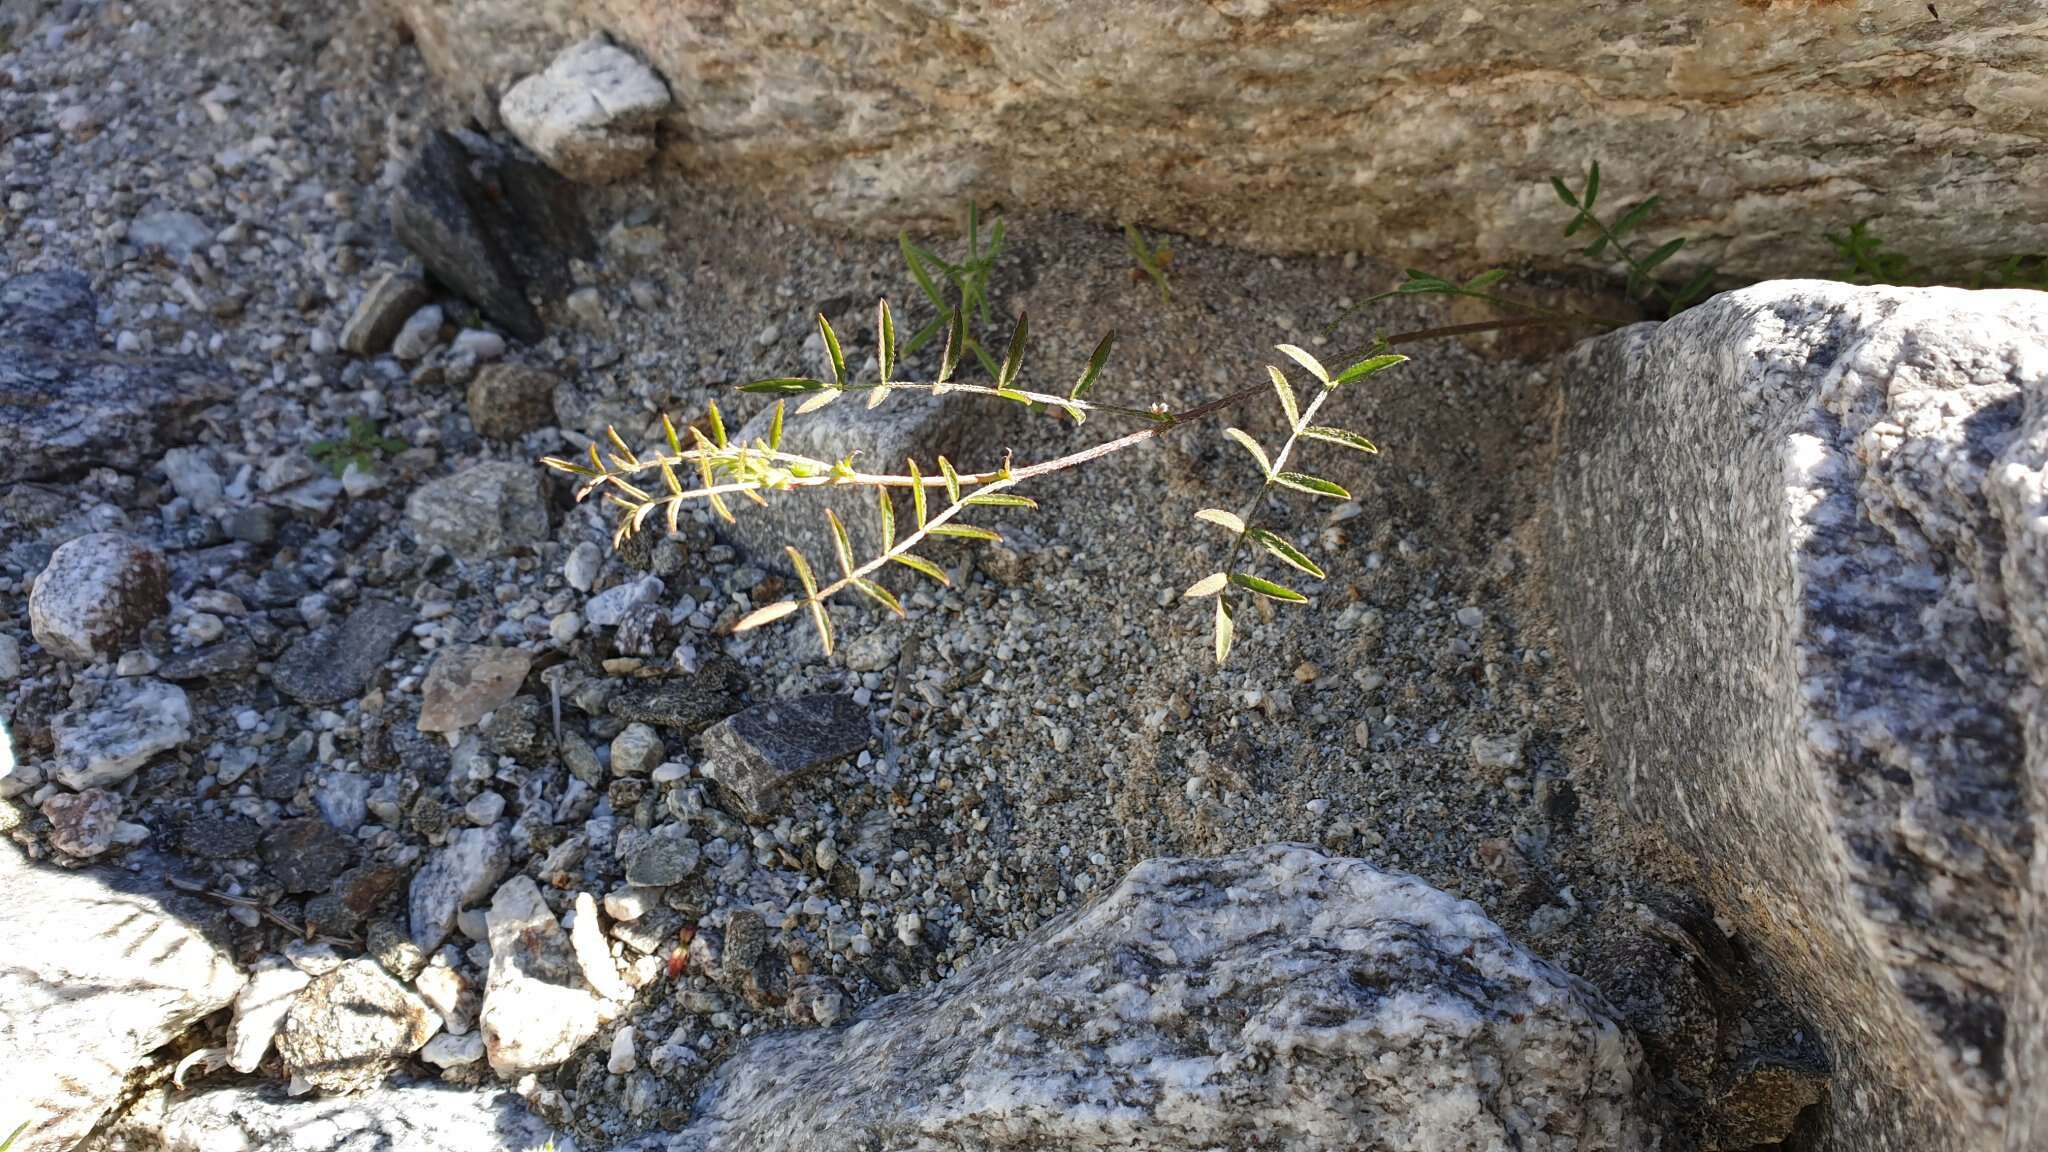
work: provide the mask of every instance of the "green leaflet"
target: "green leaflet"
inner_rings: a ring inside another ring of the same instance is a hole
[[[1324,479],[1297,472],[1281,472],[1273,477],[1274,481],[1282,486],[1309,494],[1330,497],[1342,500],[1350,500],[1350,494],[1342,487]]]
[[[1307,598],[1301,594],[1271,581],[1245,573],[1234,573],[1229,576],[1230,583],[1271,599],[1297,603],[1306,602]]]
[[[834,383],[843,387],[847,382],[846,366],[840,342],[824,313],[820,312],[818,316],[818,323],[823,340],[826,347],[833,372]]]
[[[1271,477],[1272,466],[1263,448],[1248,433],[1234,427],[1224,429],[1224,435],[1244,447],[1253,457],[1258,464],[1263,475]]]
[[[915,554],[905,552],[891,556],[890,560],[930,578],[946,587],[950,587],[950,580],[942,569],[931,561]]]
[[[1289,565],[1319,580],[1325,578],[1325,572],[1289,541],[1275,533],[1265,529],[1252,529],[1250,536],[1273,555]]]
[[[1312,426],[1303,430],[1302,435],[1306,438],[1342,446],[1368,454],[1378,454],[1378,449],[1371,441],[1362,436],[1342,429],[1326,426]]]

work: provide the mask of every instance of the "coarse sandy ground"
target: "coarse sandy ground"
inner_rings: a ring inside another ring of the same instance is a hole
[[[1543,369],[1442,341],[1334,401],[1329,419],[1378,441],[1376,459],[1313,446],[1307,464],[1352,490],[1356,509],[1289,494],[1265,511],[1329,570],[1307,605],[1248,609],[1228,667],[1212,666],[1207,606],[1177,596],[1220,559],[1224,537],[1191,514],[1244,501],[1254,473],[1215,423],[1184,429],[1028,490],[1041,508],[988,515],[1010,547],[950,554],[966,579],[918,591],[903,622],[850,603],[835,612],[843,650],[828,661],[799,622],[729,639],[733,598],[783,566],[737,554],[708,522],[691,523],[667,594],[696,600],[670,641],[738,658],[754,699],[858,689],[881,734],[871,754],[797,791],[781,819],[711,857],[691,904],[708,928],[755,909],[797,966],[839,981],[851,1006],[926,980],[1086,899],[1142,858],[1299,839],[1406,871],[1479,903],[1521,943],[1625,999],[1636,973],[1609,961],[1688,868],[1615,812],[1554,635],[1541,548],[1555,383]],[[436,373],[336,353],[331,342],[378,271],[404,266],[381,205],[423,128],[457,122],[396,30],[346,1],[35,5],[0,55],[0,249],[10,273],[71,266],[92,275],[109,345],[204,355],[232,364],[242,391],[206,421],[223,476],[304,450],[361,414],[415,449],[383,467],[384,487],[298,516],[238,579],[295,566],[327,604],[264,609],[267,654],[373,587],[437,609],[393,654],[378,707],[401,716],[436,646],[497,635],[589,663],[614,653],[601,629],[557,646],[545,624],[585,601],[561,576],[569,549],[608,534],[593,508],[567,510],[538,554],[462,567],[428,557],[410,541],[403,499],[420,482],[482,459],[529,461],[580,443],[551,428],[513,444],[483,442],[471,429],[461,387]],[[808,370],[802,344],[817,309],[862,318],[877,294],[926,319],[892,240],[824,234],[778,218],[760,192],[704,187],[668,172],[586,197],[605,256],[578,270],[603,312],[551,312],[552,337],[509,356],[555,370],[588,410],[640,438],[659,409],[694,418],[716,397],[735,425],[762,403],[727,391],[745,379]],[[1097,399],[1183,408],[1259,380],[1283,340],[1315,346],[1321,326],[1398,275],[1366,254],[1283,260],[1174,241],[1171,304],[1137,277],[1118,231],[1066,218],[1014,218],[994,286],[998,313],[1032,316],[1027,381],[1063,389],[1106,327],[1119,339]],[[138,775],[125,812],[173,848],[181,820],[227,805],[264,823],[305,808],[220,784],[218,764],[244,747],[272,757],[302,730],[334,734],[316,772],[348,770],[376,717],[358,702],[319,715],[273,690],[264,663],[253,675],[194,690],[199,731],[184,755]],[[171,495],[154,460],[86,461],[62,508],[16,491],[1,514],[0,627],[25,653],[0,702],[18,734],[62,708],[77,674],[33,646],[25,589],[51,547],[86,524],[162,532]],[[805,1023],[798,1012],[749,1004],[688,973],[640,990],[640,1034],[706,1054],[638,1078],[608,1075],[601,1042],[540,1080],[541,1098],[585,1134],[618,1134],[685,1116],[689,1087],[740,1030]],[[123,237],[134,216],[160,207],[190,211],[216,234],[193,261],[140,251]],[[1022,464],[1108,437],[1107,418],[1084,427],[1016,411],[999,434]],[[373,820],[356,833],[361,858],[408,866],[433,848],[433,833]],[[1385,331],[1447,321],[1442,308],[1401,300],[1372,314]],[[594,846],[573,886],[601,894],[620,881],[612,852]],[[1262,395],[1229,419],[1272,444],[1280,408]],[[244,893],[266,891],[259,865],[195,860]],[[1521,767],[1475,766],[1479,738],[1512,738]],[[277,951],[283,934],[267,923],[247,928],[245,955]],[[180,649],[192,609],[181,604],[153,644]],[[42,836],[41,817],[17,804],[15,838]],[[1323,350],[1333,362],[1366,331],[1356,324]],[[850,360],[866,359],[873,337],[848,331]],[[841,862],[821,869],[815,846],[828,838]],[[636,574],[611,561],[597,589]],[[909,913],[922,920],[913,946],[898,937]]]

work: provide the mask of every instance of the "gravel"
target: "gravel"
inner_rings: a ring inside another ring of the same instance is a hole
[[[686,1114],[697,1084],[746,1035],[846,1018],[889,992],[928,986],[1104,891],[1145,857],[1212,855],[1290,839],[1408,873],[1481,905],[1517,945],[1606,987],[1632,975],[1593,962],[1601,938],[1633,931],[1643,891],[1687,882],[1691,868],[1615,817],[1541,589],[1551,380],[1446,344],[1334,402],[1331,418],[1379,442],[1379,458],[1308,457],[1353,493],[1356,515],[1289,493],[1264,513],[1329,570],[1307,606],[1248,606],[1230,665],[1213,669],[1207,617],[1175,597],[1222,559],[1223,540],[1192,513],[1242,502],[1253,477],[1214,427],[1186,428],[1031,488],[1040,510],[976,509],[1005,545],[931,549],[951,587],[889,575],[906,615],[835,603],[840,655],[828,659],[800,619],[735,637],[730,623],[796,586],[777,548],[753,551],[702,509],[613,551],[611,519],[534,460],[581,453],[608,423],[636,448],[658,442],[658,411],[695,421],[715,397],[734,431],[769,407],[725,385],[813,369],[797,337],[829,313],[855,370],[873,359],[872,301],[887,294],[913,327],[926,318],[893,243],[810,231],[713,182],[659,191],[632,178],[562,199],[544,168],[485,149],[531,225],[514,236],[449,182],[422,185],[417,148],[471,150],[434,129],[468,120],[426,86],[416,50],[342,0],[285,6],[167,0],[40,12],[0,61],[0,252],[13,272],[82,282],[96,305],[6,322],[90,343],[93,357],[176,356],[207,367],[172,440],[78,441],[59,480],[0,473],[0,700],[18,764],[0,783],[12,837],[36,854],[57,850],[41,802],[92,787],[121,794],[121,817],[233,909],[239,955],[302,953],[304,916],[349,960],[399,925],[415,956],[482,988],[493,964],[483,909],[511,875],[535,885],[521,919],[558,921],[588,892],[633,1003],[602,1028],[587,1016],[512,1059],[539,1069],[531,1098],[557,1128],[598,1146]],[[1016,313],[1033,316],[1027,384],[1073,380],[1104,327],[1120,333],[1097,398],[1185,407],[1254,381],[1284,339],[1336,361],[1368,324],[1320,345],[1321,328],[1399,273],[1346,256],[1275,261],[1176,238],[1172,305],[1130,278],[1121,235],[1064,218],[1012,219],[985,339],[1004,340]],[[143,539],[164,558],[163,598],[85,665],[44,644],[29,623],[28,590],[60,546],[101,531]],[[833,699],[832,737],[781,760],[771,801],[737,802],[721,789],[727,746],[705,732],[736,713],[821,696]],[[548,374],[514,429],[479,427],[470,387],[489,373],[489,341],[461,336],[405,361],[383,351],[428,306],[440,332],[496,332],[505,367]],[[1110,436],[1114,421],[1072,424],[950,396],[990,438],[964,468],[1043,459]],[[447,1040],[398,1067],[464,1085],[487,1075],[472,1042]],[[362,820],[344,832],[319,815],[339,780],[361,779]],[[348,487],[319,445],[349,441],[353,421],[373,431]],[[333,913],[363,868],[391,870],[383,902]],[[1443,319],[1427,301],[1397,299],[1369,322],[1386,330]],[[657,758],[619,765],[616,739],[637,723],[659,738]],[[1228,419],[1271,444],[1280,416],[1263,396]],[[60,133],[55,114],[90,94],[99,129]],[[634,1028],[632,1072],[607,1072],[617,1026]],[[155,660],[155,675],[113,676],[117,646]],[[143,230],[135,223],[181,212],[206,228]],[[1478,770],[1475,738],[1515,744]],[[240,95],[206,104],[227,68]],[[779,497],[818,530],[816,506]]]

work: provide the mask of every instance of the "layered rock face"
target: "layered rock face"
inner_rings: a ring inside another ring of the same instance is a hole
[[[1640,1054],[1590,988],[1512,945],[1479,908],[1412,878],[1284,843],[1212,859],[1158,859],[1137,866],[1113,892],[931,988],[880,1001],[847,1028],[776,1034],[746,1045],[715,1073],[687,1130],[635,1146],[645,1150],[1038,1149],[1340,1148],[1618,1152],[1656,1145],[1638,1098]]]
[[[1702,860],[1716,902],[1820,1025],[1837,1055],[1832,1146],[1898,1150],[2035,1148],[2044,1083],[2040,838],[2044,765],[2041,689],[2048,681],[2048,422],[2048,297],[2038,293],[1854,288],[1819,282],[1776,282],[1721,296],[1661,326],[1640,325],[1585,344],[1566,360],[1553,531],[1555,594],[1589,712],[1625,801]]]
[[[820,220],[876,228],[954,218],[969,198],[1019,209],[1054,208],[1279,251],[1362,249],[1391,259],[1468,266],[1571,252],[1548,180],[1605,159],[1611,197],[1665,193],[1664,227],[1703,239],[1700,254],[1741,275],[1810,273],[1837,265],[1820,232],[1869,215],[1897,246],[1935,264],[2048,247],[2048,42],[2034,5],[2011,0],[1929,6],[1916,0],[1700,6],[1682,0],[1388,4],[1365,0],[1145,0],[1107,5],[1076,0],[390,0],[411,26],[428,61],[448,83],[493,101],[583,36],[603,32],[653,65],[675,97],[662,147],[687,177],[757,186]]]

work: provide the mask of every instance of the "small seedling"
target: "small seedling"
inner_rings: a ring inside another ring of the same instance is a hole
[[[916,284],[937,315],[914,332],[902,346],[903,355],[913,355],[955,325],[961,330],[961,352],[973,355],[992,378],[999,366],[975,335],[976,327],[989,324],[988,282],[1005,245],[1005,223],[999,216],[994,222],[984,245],[978,206],[970,201],[967,211],[965,256],[957,263],[948,261],[910,240],[907,233],[899,233],[899,248]],[[941,280],[952,293],[951,299],[939,285]]]
[[[1131,277],[1135,283],[1141,276],[1150,278],[1158,289],[1163,304],[1170,304],[1171,296],[1167,272],[1174,255],[1172,248],[1163,242],[1149,244],[1141,231],[1133,224],[1125,224],[1124,229],[1128,249],[1137,266],[1132,270]]]
[[[1276,488],[1339,501],[1351,498],[1340,483],[1288,467],[1304,440],[1374,455],[1378,448],[1359,434],[1315,420],[1336,392],[1406,361],[1393,345],[1515,325],[1513,320],[1418,330],[1377,339],[1367,351],[1335,374],[1299,346],[1281,345],[1277,350],[1312,377],[1318,389],[1304,406],[1282,369],[1268,365],[1264,382],[1183,410],[1105,404],[1085,398],[1105,367],[1113,342],[1105,336],[1065,396],[1021,387],[1029,319],[1021,318],[990,386],[955,381],[962,338],[956,312],[935,380],[897,379],[900,349],[887,300],[877,307],[878,382],[856,384],[848,378],[837,334],[823,315],[818,320],[833,379],[777,378],[741,385],[741,392],[778,396],[766,436],[750,444],[731,441],[717,405],[711,405],[702,427],[687,425],[690,445],[664,415],[665,448],[643,455],[609,429],[606,448],[590,444],[586,461],[548,457],[545,466],[582,478],[578,499],[599,495],[618,512],[615,546],[659,516],[673,534],[683,507],[701,500],[718,518],[734,519],[730,496],[766,505],[769,493],[847,486],[873,488],[881,551],[862,560],[837,513],[827,510],[838,576],[826,581],[799,548],[784,548],[803,595],[756,607],[732,627],[739,633],[802,613],[809,616],[829,656],[835,643],[827,602],[850,589],[901,616],[904,606],[877,578],[893,564],[947,586],[947,572],[915,549],[934,537],[1000,542],[997,532],[965,520],[984,508],[1037,508],[1017,488],[1139,445],[1169,430],[1205,421],[1265,393],[1276,397],[1287,422],[1287,436],[1272,453],[1241,428],[1222,433],[1244,449],[1259,469],[1260,487],[1240,510],[1204,509],[1196,517],[1232,533],[1223,565],[1186,589],[1187,598],[1215,598],[1214,650],[1219,663],[1228,657],[1235,637],[1238,605],[1248,596],[1298,604],[1308,597],[1239,561],[1262,555],[1315,580],[1324,570],[1288,539],[1258,521],[1257,511]],[[1094,413],[1139,422],[1143,428],[1043,462],[965,473],[941,455],[928,468],[909,458],[900,474],[857,469],[853,453],[832,461],[786,452],[781,447],[789,397],[804,397],[793,413],[799,418],[848,396],[865,394],[872,409],[900,390],[986,398],[1063,411],[1079,425]],[[908,519],[894,502],[899,491],[910,497]],[[695,474],[696,486],[684,487],[684,474]]]
[[[1590,165],[1584,183],[1576,192],[1559,177],[1552,177],[1552,186],[1559,199],[1575,213],[1563,231],[1568,238],[1589,227],[1597,234],[1581,254],[1591,259],[1609,255],[1622,261],[1626,269],[1628,296],[1641,300],[1662,302],[1670,314],[1676,314],[1701,299],[1710,285],[1716,269],[1704,264],[1680,286],[1674,287],[1656,277],[1656,270],[1685,247],[1686,238],[1673,238],[1641,257],[1636,254],[1629,237],[1651,216],[1661,199],[1654,194],[1629,206],[1610,222],[1602,221],[1594,211],[1602,184],[1598,161]]]
[[[365,417],[357,416],[349,418],[346,437],[336,440],[323,440],[313,443],[307,450],[309,456],[322,463],[337,477],[344,475],[350,464],[355,464],[359,471],[368,471],[374,467],[380,456],[394,455],[407,449],[408,445],[402,440],[382,435],[372,421]]]
[[[1908,285],[1915,282],[1908,257],[1903,253],[1888,249],[1885,242],[1872,231],[1867,220],[1854,222],[1844,234],[1824,233],[1824,237],[1836,250],[1844,262],[1841,278],[1851,283],[1866,284]]]
[[[4,1140],[0,1140],[0,1152],[9,1152],[15,1142],[29,1126],[29,1121],[24,1121],[8,1134]]]

